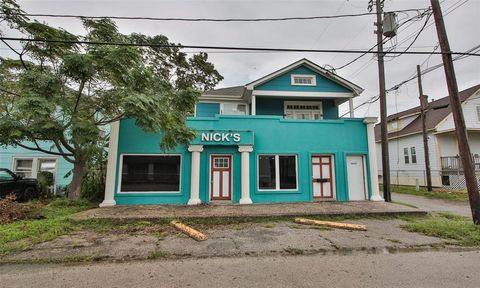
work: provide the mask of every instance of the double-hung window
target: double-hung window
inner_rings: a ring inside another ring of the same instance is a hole
[[[297,157],[294,155],[258,155],[258,180],[259,190],[297,190]]]
[[[411,161],[412,164],[416,164],[417,162],[416,151],[415,147],[410,147]]]

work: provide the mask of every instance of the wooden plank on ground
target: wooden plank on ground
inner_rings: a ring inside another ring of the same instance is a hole
[[[182,232],[192,238],[197,241],[204,241],[208,239],[208,237],[204,234],[180,222],[175,220],[174,220],[169,223],[173,226],[178,230]]]
[[[358,224],[354,224],[344,223],[329,221],[316,220],[301,218],[296,218],[295,217],[294,222],[299,224],[312,225],[323,226],[342,229],[352,230],[363,231],[367,231],[367,227],[366,225]]]

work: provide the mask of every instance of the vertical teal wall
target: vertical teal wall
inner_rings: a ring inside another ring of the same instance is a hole
[[[311,174],[311,156],[317,154],[329,154],[334,155],[336,196],[337,201],[348,201],[348,189],[346,173],[346,155],[352,154],[368,156],[366,126],[360,119],[324,120],[289,120],[276,116],[217,116],[212,118],[192,118],[188,119],[188,125],[198,130],[252,130],[254,134],[254,150],[250,155],[250,195],[254,203],[285,202],[305,202],[312,201]],[[146,193],[114,194],[118,204],[160,204],[165,203],[186,204],[189,198],[190,190],[190,173],[191,153],[187,151],[186,146],[182,145],[171,151],[161,151],[159,145],[161,134],[145,133],[140,128],[136,127],[133,120],[121,120],[118,151],[118,161],[121,154],[152,154],[169,153],[182,155],[181,193]],[[259,154],[292,154],[297,156],[298,174],[298,190],[268,191],[258,191],[257,166],[257,159]],[[233,156],[233,202],[238,203],[240,196],[240,154],[237,146],[213,146],[205,145],[204,150],[201,154],[200,197],[203,203],[208,201],[209,186],[210,156],[214,154],[229,154]],[[116,191],[118,191],[119,168],[117,170]]]
[[[302,98],[297,100],[298,99],[287,99],[278,97],[264,97],[256,96],[256,115],[271,115],[284,116],[284,101],[294,101],[298,102],[307,101],[322,101],[323,117],[325,119],[338,119],[338,108],[335,104],[334,100],[330,99],[306,99]]]
[[[62,157],[51,155],[48,154],[30,150],[24,148],[11,146],[0,146],[0,168],[13,169],[13,159],[16,157],[23,157],[56,158],[57,160],[56,175],[55,175],[57,187],[69,185],[71,181],[71,176],[65,178],[65,175],[73,169],[73,164],[69,163]],[[43,149],[50,150],[52,145],[51,143],[45,142],[39,142],[41,148]],[[52,151],[56,151],[54,148]]]

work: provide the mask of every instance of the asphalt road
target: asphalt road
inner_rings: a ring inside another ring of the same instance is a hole
[[[454,201],[445,200],[439,199],[433,199],[425,197],[406,194],[392,193],[392,200],[395,202],[400,202],[410,204],[415,206],[423,210],[429,211],[442,212],[448,212],[462,216],[471,217],[471,211],[468,202]]]
[[[473,252],[427,252],[392,254],[325,255],[276,257],[211,258],[179,260],[158,260],[121,263],[99,263],[84,265],[26,265],[0,266],[0,287],[118,287],[236,287],[437,287],[473,287],[478,288],[480,281],[480,251]]]

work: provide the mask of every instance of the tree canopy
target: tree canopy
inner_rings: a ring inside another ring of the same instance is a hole
[[[195,103],[201,91],[211,89],[223,78],[209,61],[206,53],[200,53],[189,56],[162,35],[149,36],[137,33],[126,35],[121,33],[115,23],[109,19],[80,19],[85,30],[84,35],[75,35],[61,28],[57,28],[25,17],[20,7],[12,0],[4,0],[0,5],[0,22],[6,24],[9,29],[22,33],[25,39],[60,40],[64,42],[23,41],[19,50],[11,42],[1,41],[14,52],[15,57],[0,58],[0,145],[17,145],[27,148],[61,156],[79,167],[87,162],[91,154],[100,149],[98,143],[103,140],[102,126],[123,118],[133,118],[138,126],[149,132],[162,132],[161,149],[169,149],[178,144],[188,143],[195,135],[194,131],[186,125],[185,117],[193,112]],[[148,46],[97,45],[84,42],[99,42],[137,44],[155,44]],[[39,141],[50,141],[55,149],[43,149]],[[79,185],[73,182],[85,172],[74,169],[74,179],[71,186]]]

